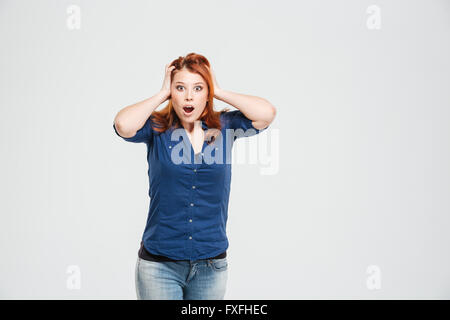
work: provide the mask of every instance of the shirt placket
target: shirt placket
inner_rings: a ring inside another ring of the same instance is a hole
[[[189,204],[188,215],[187,220],[188,218],[188,246],[189,250],[188,254],[191,260],[193,256],[194,250],[193,242],[194,234],[194,228],[193,226],[195,218],[196,200],[196,195],[198,168],[194,163],[192,170],[191,181],[189,193],[190,194],[189,199],[190,203]]]
[[[188,254],[191,260],[192,260],[194,252],[194,248],[193,241],[195,236],[194,233],[194,223],[196,223],[197,216],[195,215],[196,211],[197,198],[198,178],[198,172],[203,162],[203,153],[206,141],[202,146],[202,152],[197,156],[201,158],[201,162],[199,163],[200,158],[196,160],[192,157],[196,157],[193,151],[193,148],[191,148],[191,159],[194,159],[192,166],[192,173],[191,186],[189,192],[190,194],[189,199],[190,203],[189,204],[188,215],[187,220],[188,218],[188,246],[187,246],[189,250]]]

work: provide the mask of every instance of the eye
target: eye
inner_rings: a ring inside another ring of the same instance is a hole
[[[200,91],[204,88],[201,86],[197,86],[194,88],[199,88],[199,89],[195,91]],[[180,87],[184,87],[181,85],[179,85],[175,87],[177,88],[175,89],[179,90]]]

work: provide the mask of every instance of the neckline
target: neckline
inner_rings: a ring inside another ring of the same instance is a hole
[[[196,157],[203,153],[206,141],[205,140],[206,135],[203,126],[202,127],[203,139],[202,148],[201,146],[201,151],[197,153],[195,153],[193,146],[193,144],[187,131],[184,127],[182,127],[188,139],[190,145],[191,153]]]

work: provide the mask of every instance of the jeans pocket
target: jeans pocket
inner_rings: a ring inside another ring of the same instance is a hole
[[[213,270],[216,271],[224,271],[228,269],[228,262],[226,256],[225,258],[217,259],[210,259],[210,264]]]

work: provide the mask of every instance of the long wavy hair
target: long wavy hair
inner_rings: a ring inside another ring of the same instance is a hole
[[[181,56],[170,63],[169,67],[171,66],[175,66],[171,73],[171,82],[172,84],[175,73],[185,68],[191,72],[199,74],[205,81],[208,87],[208,99],[204,110],[199,119],[205,122],[208,127],[213,130],[208,130],[207,138],[209,140],[216,137],[218,132],[221,130],[220,115],[221,113],[229,111],[229,107],[219,111],[214,111],[213,105],[214,91],[213,81],[208,69],[210,65],[209,61],[202,55],[194,53],[190,53],[183,57]],[[158,126],[153,128],[156,132],[164,132],[170,128],[181,128],[181,123],[173,107],[171,97],[168,103],[161,111],[153,111],[151,115],[153,122]]]

